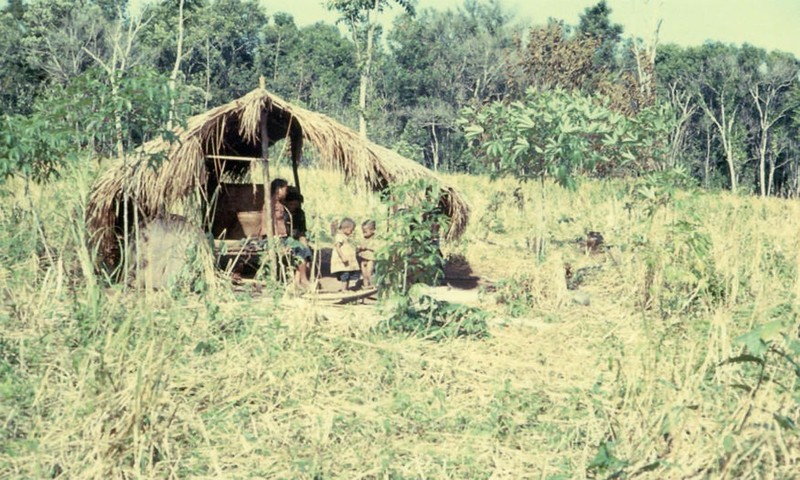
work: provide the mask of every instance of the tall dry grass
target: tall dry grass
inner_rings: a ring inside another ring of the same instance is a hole
[[[800,205],[795,201],[739,197],[721,193],[682,192],[651,212],[626,184],[587,181],[574,193],[549,185],[520,185],[458,174],[448,178],[469,197],[474,214],[466,236],[446,252],[464,257],[476,275],[501,283],[506,293],[526,292],[524,306],[498,302],[498,292],[483,291],[480,304],[494,315],[490,339],[433,342],[372,331],[381,314],[371,306],[329,307],[283,297],[277,289],[254,299],[218,282],[201,295],[180,289],[167,292],[125,292],[94,274],[81,220],[91,175],[78,169],[57,184],[33,192],[34,204],[45,231],[43,240],[31,223],[32,214],[19,189],[0,206],[0,286],[4,298],[0,312],[0,478],[795,478],[800,444],[791,422],[798,422],[800,389],[793,365],[770,353],[763,365],[745,360],[725,363],[747,351],[739,337],[777,319],[785,322],[769,344],[791,356],[790,340],[797,340],[800,255]],[[323,242],[331,219],[379,217],[384,213],[375,196],[343,187],[337,174],[306,170],[301,172],[311,230]],[[600,254],[588,254],[578,241],[589,231],[601,231],[608,247]],[[576,302],[564,279],[564,262],[581,274],[576,287],[589,301]],[[285,168],[272,173],[292,178]]]

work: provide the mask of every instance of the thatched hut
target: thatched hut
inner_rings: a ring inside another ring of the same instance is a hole
[[[423,177],[435,177],[433,172],[391,150],[360,138],[358,133],[326,116],[294,105],[260,87],[236,100],[190,118],[185,129],[176,130],[177,141],[154,140],[142,146],[136,155],[108,170],[97,180],[90,195],[87,208],[88,227],[101,259],[108,264],[115,264],[119,256],[119,240],[123,227],[123,198],[129,198],[127,213],[129,226],[135,220],[144,222],[167,215],[180,205],[197,198],[207,200],[226,170],[245,170],[257,160],[268,166],[268,149],[261,147],[286,139],[291,148],[296,183],[298,165],[304,141],[310,143],[317,151],[321,165],[342,171],[346,182],[359,182],[377,192],[395,182]],[[451,220],[447,239],[456,238],[465,230],[470,209],[462,196],[452,187],[440,182],[442,189],[440,207]],[[154,167],[151,156],[159,152],[165,158]],[[264,199],[262,186],[260,202]]]

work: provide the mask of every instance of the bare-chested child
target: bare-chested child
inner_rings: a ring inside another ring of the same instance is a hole
[[[362,223],[362,235],[363,239],[357,250],[364,287],[370,287],[374,284],[373,279],[375,255],[377,248],[375,235],[376,225],[374,220],[369,219]]]
[[[360,275],[360,270],[356,254],[356,250],[352,241],[352,237],[355,227],[355,222],[349,218],[344,218],[340,223],[334,239],[334,246],[331,258],[331,273],[335,275],[340,282],[340,289],[343,291],[348,289],[350,280],[357,280]]]
[[[294,241],[292,244],[292,250],[294,257],[294,263],[305,275],[307,281],[311,272],[311,264],[313,253],[309,245],[306,228],[306,222],[305,213],[302,207],[304,198],[296,186],[289,186],[283,202],[289,214],[286,219],[286,225],[288,234]]]
[[[277,178],[272,181],[270,186],[273,228],[274,235],[282,243],[284,251],[281,255],[288,254],[290,259],[300,255],[293,249],[289,240],[291,231],[287,227],[290,223],[288,220],[291,214],[283,203],[287,197],[288,189],[288,182],[281,178]],[[306,271],[307,265],[300,257],[300,261],[296,262],[294,274],[294,286],[299,289],[303,290],[307,288],[309,284]],[[266,228],[264,232],[266,235]]]

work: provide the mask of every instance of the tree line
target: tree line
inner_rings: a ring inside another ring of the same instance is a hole
[[[800,191],[800,63],[792,54],[714,42],[688,48],[625,36],[604,0],[585,10],[575,26],[553,19],[542,25],[522,25],[496,0],[467,0],[454,10],[417,9],[407,0],[328,0],[327,7],[341,18],[339,24],[297,25],[290,14],[268,11],[256,0],[162,0],[150,2],[134,16],[125,2],[105,0],[10,0],[0,15],[0,152],[2,178],[21,173],[37,180],[57,173],[61,164],[83,155],[120,156],[149,138],[171,135],[171,126],[187,116],[235,99],[256,87],[264,75],[269,91],[355,127],[371,139],[435,169],[513,175],[524,179],[551,177],[568,185],[576,172],[601,177],[669,170],[682,172],[702,186],[767,195],[797,196]],[[390,7],[401,12],[387,29],[379,21]]]

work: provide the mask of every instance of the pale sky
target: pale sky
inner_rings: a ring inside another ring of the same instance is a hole
[[[775,49],[790,52],[800,59],[800,0],[607,0],[613,22],[623,25],[625,36],[633,35],[647,39],[651,36],[658,18],[663,19],[659,36],[660,43],[676,43],[683,46],[699,45],[708,40],[716,40],[739,45],[746,42],[770,51]],[[500,0],[501,4],[517,14],[517,19],[531,25],[542,25],[551,17],[564,20],[568,24],[577,25],[581,13],[587,8],[596,4],[599,0]],[[297,25],[307,25],[320,20],[333,23],[336,17],[325,9],[323,0],[293,0],[286,2],[260,0],[269,15],[281,11],[293,14]],[[463,5],[463,0],[417,0],[417,9],[431,8],[442,10]],[[394,6],[387,16],[395,15],[401,8]]]

